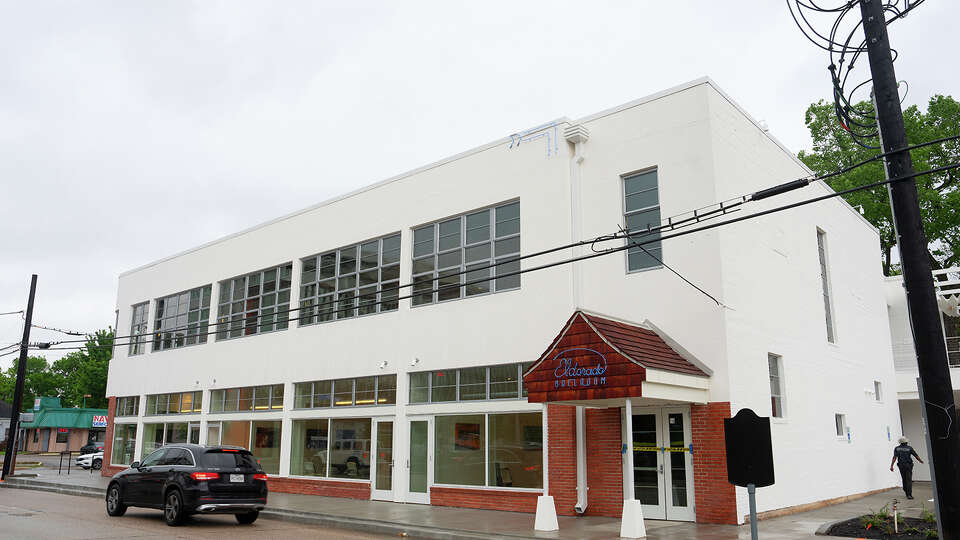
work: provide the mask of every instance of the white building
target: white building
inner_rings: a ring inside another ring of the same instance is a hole
[[[111,472],[174,440],[250,447],[271,477],[270,489],[416,503],[532,511],[540,493],[553,494],[558,513],[618,516],[627,496],[642,500],[646,518],[738,523],[748,511],[745,491],[727,484],[722,419],[747,406],[771,419],[777,483],[758,492],[759,511],[788,508],[895,486],[885,467],[892,437],[898,436],[898,404],[872,389],[895,387],[876,230],[839,198],[657,243],[612,254],[517,275],[512,273],[592,253],[588,244],[500,265],[489,282],[486,266],[581,240],[693,216],[762,188],[807,175],[809,170],[707,78],[579,119],[560,119],[121,274],[116,308],[123,334],[155,332],[156,338],[117,348],[109,375]],[[819,182],[803,190],[702,218],[709,223],[830,192]],[[356,307],[355,297],[379,290],[380,302]],[[660,264],[658,258],[715,298],[715,302]],[[597,248],[625,246],[617,240],[598,243]],[[574,364],[593,371],[563,371]]]
[[[910,443],[924,460],[923,464],[915,463],[913,479],[931,481],[926,433],[917,382],[919,374],[914,342],[912,336],[902,276],[886,277],[887,302],[896,373],[896,389],[900,410],[903,434],[910,439]],[[960,268],[950,268],[943,270],[934,271],[934,282],[941,309],[942,322],[945,332],[945,341],[955,402],[960,402],[960,337],[957,331],[960,327],[960,316],[957,312],[957,302],[960,298]]]

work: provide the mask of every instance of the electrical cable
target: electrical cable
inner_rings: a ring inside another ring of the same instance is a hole
[[[646,231],[627,234],[631,241],[624,245],[584,255],[506,273],[495,277],[504,278],[604,256],[629,249],[699,232],[799,207],[856,192],[943,171],[960,168],[960,163],[951,164],[851,188],[845,190],[807,199],[730,219],[676,232],[640,242],[632,239],[636,236],[649,235]],[[493,278],[486,278],[457,284],[442,286],[426,291],[419,291],[406,296],[400,296],[369,303],[362,307],[368,307],[386,302],[392,303],[426,294],[488,282]],[[229,333],[235,330],[244,331],[254,325],[244,325],[234,328],[219,329],[208,333],[169,337],[164,339],[184,339],[220,333]],[[267,324],[286,324],[315,316],[316,314],[274,322],[263,323],[255,327]],[[85,347],[72,347],[52,348],[48,350],[68,350],[103,347],[109,345],[89,345]],[[142,343],[147,344],[147,340],[137,342],[118,343],[114,342],[109,347]],[[151,336],[156,337],[152,334],[139,334],[125,337]],[[609,239],[624,237],[619,235],[608,235]],[[346,310],[358,309],[355,305]],[[299,310],[304,308],[294,308],[289,311]],[[258,314],[258,318],[264,315]]]
[[[23,313],[23,310],[18,310],[20,311],[13,311],[0,313],[0,316],[9,315],[19,314]]]

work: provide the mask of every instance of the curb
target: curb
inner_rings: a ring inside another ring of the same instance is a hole
[[[830,536],[829,531],[836,525],[842,522],[849,520],[851,518],[845,518],[821,524],[817,529],[814,534],[818,536]]]
[[[337,527],[361,532],[437,540],[472,540],[536,538],[528,535],[493,535],[485,533],[447,529],[432,527],[309,512],[274,508],[268,507],[260,512],[263,518],[318,525]],[[33,490],[59,494],[97,498],[105,498],[106,488],[100,488],[17,480],[9,481],[0,484],[0,488]]]

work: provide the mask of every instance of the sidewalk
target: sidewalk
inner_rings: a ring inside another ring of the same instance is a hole
[[[443,507],[280,493],[270,493],[264,517],[327,525],[373,533],[397,535],[403,533],[415,538],[458,539],[517,538],[565,538],[589,540],[619,539],[620,519],[598,517],[559,517],[559,532],[533,532],[534,515],[523,513]],[[762,537],[768,540],[811,538],[822,525],[835,521],[846,519],[879,509],[895,497],[901,499],[899,505],[906,516],[919,517],[921,503],[932,510],[930,483],[922,482],[915,485],[915,501],[902,500],[902,490],[891,490],[854,501],[796,514],[759,521],[759,530]],[[84,471],[58,475],[55,470],[38,470],[38,477],[10,477],[1,487],[32,489],[82,496],[103,497],[109,479]],[[750,537],[749,526],[709,525],[692,523],[646,520],[648,538],[660,540],[723,540],[746,539]]]

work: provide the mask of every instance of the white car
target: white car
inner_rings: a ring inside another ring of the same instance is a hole
[[[100,452],[92,453],[79,456],[76,460],[76,464],[84,469],[88,469],[92,468],[95,470],[101,470],[103,458],[103,453],[101,450]]]

